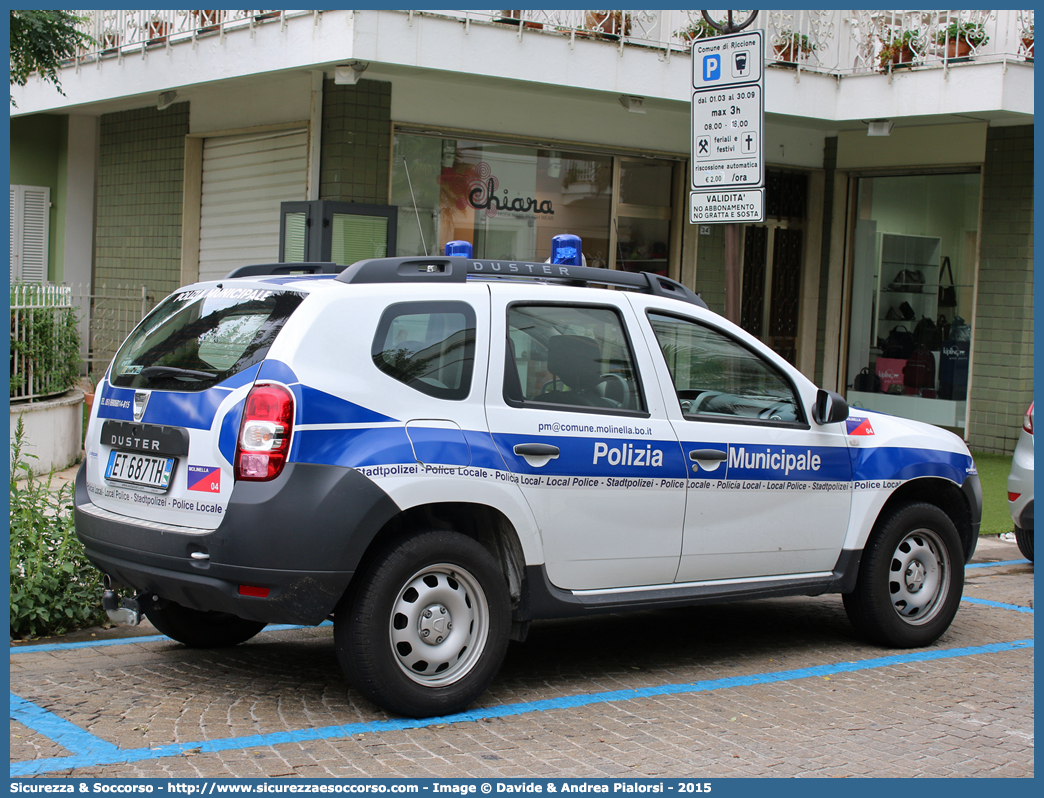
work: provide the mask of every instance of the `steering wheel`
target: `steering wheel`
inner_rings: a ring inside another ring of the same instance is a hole
[[[690,414],[698,412],[700,407],[709,399],[717,396],[721,396],[724,392],[708,390],[703,392],[691,402],[689,412]]]
[[[601,374],[599,382],[603,398],[612,402],[618,402],[618,406],[626,408],[630,407],[631,390],[627,380],[618,374],[612,373]],[[610,391],[609,386],[611,385],[618,386],[614,389],[619,395],[620,399],[615,399],[609,395]]]
[[[791,421],[796,420],[793,404],[787,402],[781,402],[773,405],[759,413],[759,418],[777,421]]]

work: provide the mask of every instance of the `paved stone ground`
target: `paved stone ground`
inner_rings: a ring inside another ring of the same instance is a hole
[[[149,749],[179,742],[185,751],[129,763],[79,767],[46,774],[85,777],[225,777],[264,776],[537,777],[956,776],[1033,777],[1033,647],[918,662],[903,652],[868,646],[853,634],[838,596],[785,599],[534,624],[526,644],[512,644],[505,665],[478,707],[495,708],[533,701],[636,688],[685,684],[896,656],[894,665],[697,692],[677,692],[468,721],[304,739],[216,752],[199,752],[200,742],[383,720],[390,717],[361,698],[341,677],[329,627],[264,633],[238,648],[216,652],[196,651],[163,640],[55,651],[21,651],[11,656],[11,692],[121,749]],[[1033,614],[965,601],[951,628],[930,652],[1033,639]],[[1033,605],[1033,565],[1010,565],[968,570],[965,596],[1029,608]],[[69,755],[58,743],[11,720],[11,762],[45,760]],[[981,544],[976,561],[1021,559],[1015,545],[994,540]]]

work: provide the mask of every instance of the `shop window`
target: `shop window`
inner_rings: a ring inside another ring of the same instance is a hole
[[[847,380],[849,404],[957,429],[965,427],[968,368],[972,334],[970,323],[977,251],[980,181],[979,173],[864,177],[859,182],[852,268],[852,307],[849,330]]]
[[[745,225],[741,303],[741,326],[790,362],[796,363],[804,238],[803,226],[807,202],[808,178],[807,174],[768,170],[766,181],[766,225]]]
[[[551,237],[564,232],[580,236],[587,265],[667,274],[670,258],[673,190],[676,162],[664,159],[609,155],[397,132],[395,139],[390,201],[398,208],[398,239],[396,255],[438,254],[449,240],[465,240],[472,244],[475,257],[485,259],[543,261],[550,257]]]

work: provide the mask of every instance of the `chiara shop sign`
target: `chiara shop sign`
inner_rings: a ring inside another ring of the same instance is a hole
[[[512,196],[508,188],[501,188],[500,181],[492,172],[490,165],[484,161],[473,166],[469,166],[463,171],[446,171],[439,177],[445,193],[451,195],[453,201],[460,210],[470,208],[481,211],[491,218],[500,215],[528,218],[538,215],[554,215],[554,210],[552,200],[542,200],[529,196]]]
[[[508,211],[519,215],[538,214],[554,215],[552,202],[548,200],[537,201],[534,197],[527,197],[517,196],[510,199],[508,190],[504,188],[502,197],[497,195],[497,178],[490,176],[485,185],[480,185],[471,189],[468,194],[468,205],[477,210],[485,210],[488,216],[495,216],[502,211]]]

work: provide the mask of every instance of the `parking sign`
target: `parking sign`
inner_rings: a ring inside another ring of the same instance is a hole
[[[764,217],[764,161],[763,157],[764,103],[764,56],[762,31],[757,30],[693,41],[692,49],[693,70],[690,221],[694,223],[761,221]]]

